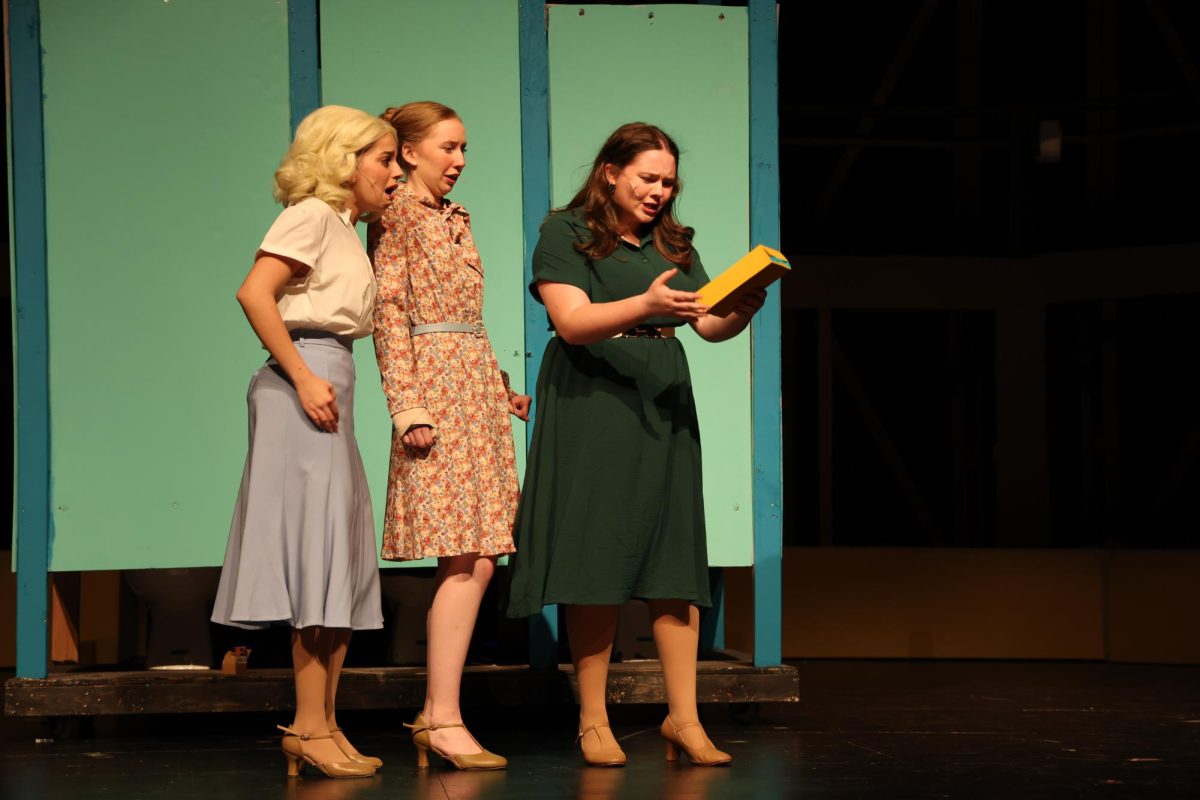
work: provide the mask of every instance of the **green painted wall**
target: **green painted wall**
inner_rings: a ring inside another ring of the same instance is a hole
[[[279,210],[270,197],[271,175],[289,141],[287,9],[283,0],[207,0],[203,3],[120,0],[43,0],[54,526],[52,570],[219,565],[246,448],[245,393],[249,378],[265,357],[233,298],[259,240]],[[711,273],[740,256],[748,246],[746,10],[705,6],[600,7],[552,6],[550,36],[554,202],[565,202],[603,138],[618,124],[637,117],[658,123],[677,137],[684,151],[682,219],[698,229],[697,245]],[[323,100],[377,111],[412,99],[436,99],[455,107],[467,122],[470,166],[453,197],[470,209],[487,276],[485,315],[500,363],[519,387],[525,382],[517,0],[340,0],[321,4]],[[711,561],[725,566],[751,563],[749,338],[715,346],[687,336],[704,431]],[[358,435],[381,519],[390,432],[371,345],[359,346]],[[519,468],[524,469],[524,425],[515,426]]]
[[[550,117],[552,162],[552,195],[555,206],[566,203],[581,183],[604,138],[622,123],[639,120],[659,125],[675,138],[681,149],[680,174],[686,186],[677,210],[681,221],[697,229],[695,244],[710,275],[715,275],[746,252],[749,246],[749,187],[747,10],[714,6],[586,6],[549,6]],[[705,491],[710,563],[723,566],[752,564],[750,339],[747,333],[724,344],[706,344],[689,330],[683,333],[699,405],[704,454]]]
[[[64,570],[220,564],[246,447],[245,389],[263,354],[233,297],[262,236],[277,212],[270,195],[272,173],[289,140],[286,4],[275,0],[207,0],[203,3],[120,0],[44,0],[41,4],[45,105],[50,363],[54,527],[51,569]]]
[[[375,113],[414,100],[434,100],[453,107],[464,120],[468,138],[467,169],[451,197],[470,211],[473,231],[485,270],[484,318],[501,367],[508,372],[514,389],[524,386],[523,276],[518,29],[516,0],[341,0],[321,5],[322,101],[359,107]],[[377,387],[378,370],[372,346],[367,342],[355,352],[360,386],[356,406],[357,433],[376,508],[376,521],[382,520],[391,432],[385,401]],[[525,424],[512,417],[519,475],[525,471]]]

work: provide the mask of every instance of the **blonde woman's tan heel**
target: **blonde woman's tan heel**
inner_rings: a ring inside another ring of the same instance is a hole
[[[345,754],[350,761],[361,764],[373,767],[377,770],[383,766],[383,761],[377,757],[369,756],[359,753],[349,741],[340,727],[330,728],[330,733],[339,749]]]
[[[667,762],[677,762],[679,758],[678,748],[669,740],[664,740],[665,748],[665,757]]]
[[[299,732],[284,726],[276,726],[285,734],[281,740],[281,748],[287,760],[288,776],[296,776],[302,773],[305,764],[312,765],[328,778],[340,778],[367,777],[375,775],[375,768],[370,766],[349,761],[341,762],[318,762],[311,756],[304,752],[304,742],[321,739],[332,739],[332,734],[313,735]]]

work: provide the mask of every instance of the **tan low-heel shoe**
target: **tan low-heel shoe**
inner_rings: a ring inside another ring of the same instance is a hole
[[[576,741],[579,745],[585,762],[591,766],[610,767],[620,767],[626,765],[626,754],[614,740],[613,744],[607,744],[600,733],[600,729],[608,729],[611,737],[611,730],[607,724],[597,724],[580,731],[577,736]],[[595,746],[590,749],[584,743],[595,742]]]
[[[463,723],[431,724],[426,722],[419,713],[413,723],[404,725],[412,730],[412,739],[417,751],[417,765],[421,768],[429,767],[428,754],[430,750],[460,770],[497,770],[507,768],[507,759],[483,748],[473,736],[471,738],[482,752],[473,754],[448,754],[433,745],[430,738],[430,733],[437,730],[457,727],[466,729]]]
[[[692,764],[700,766],[720,766],[729,764],[733,759],[730,755],[719,750],[708,738],[700,722],[689,722],[676,726],[668,715],[660,728],[660,733],[665,742],[667,761],[678,761],[680,749],[686,753]]]

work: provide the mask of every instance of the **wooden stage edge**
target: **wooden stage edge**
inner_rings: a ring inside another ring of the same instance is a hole
[[[259,712],[291,709],[295,702],[291,669],[252,669],[239,676],[225,676],[216,670],[169,670],[55,673],[44,679],[9,678],[5,686],[5,714],[24,717],[81,716],[162,713]],[[573,667],[561,664],[557,669],[537,670],[523,666],[468,666],[465,672],[462,690],[464,703],[510,707],[577,702]],[[794,666],[754,667],[749,661],[699,661],[696,692],[701,703],[798,702],[799,680]],[[339,684],[338,703],[340,709],[409,709],[419,707],[424,699],[425,667],[346,668]],[[658,660],[614,663],[610,666],[609,703],[665,703],[665,690]]]

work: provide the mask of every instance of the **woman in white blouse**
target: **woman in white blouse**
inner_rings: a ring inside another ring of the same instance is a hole
[[[383,211],[400,176],[394,131],[386,122],[359,110],[329,105],[305,117],[275,176],[274,197],[286,206],[268,232],[236,297],[270,358],[251,380],[248,396],[250,429],[249,446],[213,615],[216,622],[248,629],[283,623],[291,627],[297,712],[281,743],[292,776],[309,763],[331,778],[372,775],[383,762],[357,752],[337,726],[335,708],[337,683],[352,630],[382,628],[374,528],[369,491],[353,430],[353,341],[371,334],[376,289],[370,262],[354,228],[360,217]]]

